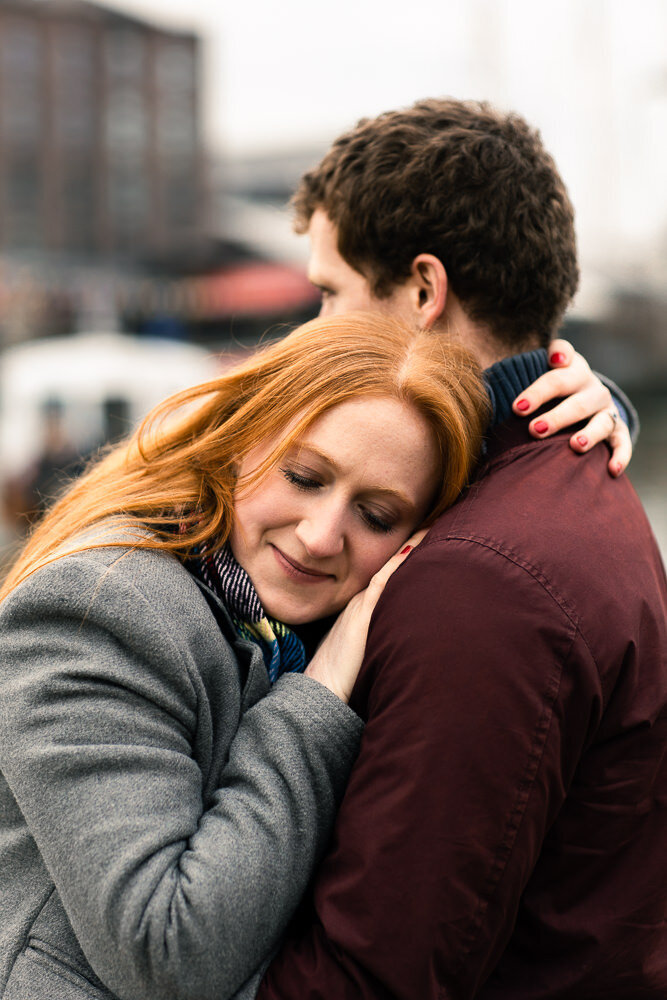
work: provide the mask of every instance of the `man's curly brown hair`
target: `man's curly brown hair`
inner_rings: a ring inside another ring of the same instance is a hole
[[[306,232],[315,209],[322,208],[338,229],[338,250],[347,263],[369,280],[373,294],[382,299],[410,275],[412,261],[419,253],[431,253],[443,262],[451,288],[472,320],[483,323],[500,342],[518,351],[537,337],[544,346],[553,337],[578,284],[573,208],[562,180],[538,133],[516,114],[502,114],[488,104],[447,99],[420,100],[408,109],[384,113],[373,119],[362,119],[355,128],[338,138],[318,166],[303,175],[293,199],[296,231]]]

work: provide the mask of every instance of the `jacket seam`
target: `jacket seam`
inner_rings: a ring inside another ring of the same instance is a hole
[[[94,990],[106,990],[106,986],[100,980],[99,984],[90,979],[90,974],[95,975],[91,966],[87,968],[70,954],[51,942],[33,934],[28,941],[28,946],[34,950],[43,953],[56,962],[61,963],[65,970],[70,971],[74,974],[83,978]]]
[[[578,633],[574,627],[568,650],[544,692],[544,704],[542,712],[535,726],[516,802],[509,815],[494,855],[484,889],[480,894],[468,934],[468,943],[463,947],[454,973],[459,975],[464,963],[475,947],[482,929],[483,919],[501,882],[513,855],[518,835],[525,817],[527,808],[552,727],[554,707],[559,693],[564,669],[571,656],[572,648]],[[439,992],[440,1000],[446,1000],[446,988]]]
[[[32,960],[49,970],[52,974],[56,975],[80,989],[94,1000],[98,1000],[103,993],[73,968],[69,969],[57,958],[41,948],[32,946],[28,944],[21,954],[26,955],[28,950],[32,951]]]
[[[38,910],[35,914],[26,930],[8,973],[8,982],[11,977],[12,973],[17,961],[27,948],[29,940],[32,934],[34,926],[50,900],[56,891],[55,885],[51,882],[51,886]]]
[[[595,666],[596,672],[601,684],[602,680],[598,663],[589,643],[582,629],[580,616],[576,612],[571,603],[553,584],[542,571],[512,549],[507,549],[502,545],[479,536],[462,534],[449,533],[446,537],[433,541],[460,541],[478,545],[508,561],[531,576],[537,584],[541,586],[568,619],[578,634]]]
[[[484,888],[480,894],[460,956],[453,973],[459,975],[466,960],[478,942],[485,916],[512,857],[543,756],[553,721],[554,706],[559,692],[564,668],[570,658],[576,638],[580,636],[590,654],[590,648],[581,633],[578,617],[567,601],[539,569],[515,552],[481,537],[450,530],[445,536],[427,538],[423,544],[427,548],[450,541],[467,543],[483,548],[515,566],[540,586],[568,621],[571,632],[569,645],[543,692],[543,707],[534,728],[515,802],[509,814],[493,856]],[[444,986],[439,992],[440,1000],[447,1000],[447,990]],[[598,678],[600,669],[591,654]]]
[[[456,532],[452,530],[445,535],[424,539],[419,548],[426,549],[445,542],[456,541],[465,542],[482,547],[506,560],[525,572],[530,576],[545,590],[578,632],[595,666],[598,677],[601,681],[599,666],[589,643],[582,629],[580,617],[566,597],[557,590],[549,579],[539,569],[517,553],[510,549],[506,549],[503,545],[480,536]]]

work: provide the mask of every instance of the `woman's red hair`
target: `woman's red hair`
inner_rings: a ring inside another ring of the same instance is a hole
[[[232,525],[236,462],[261,442],[276,438],[276,446],[254,478],[259,479],[324,411],[347,400],[367,396],[396,398],[414,407],[427,421],[437,445],[440,487],[427,520],[431,521],[456,499],[468,480],[480,446],[489,406],[478,365],[465,350],[432,333],[418,332],[384,315],[361,313],[309,321],[282,340],[259,350],[237,367],[215,379],[172,396],[153,410],[131,437],[112,448],[89,469],[46,514],[35,529],[0,590],[0,600],[39,567],[64,554],[119,541],[104,541],[104,529],[83,533],[105,521],[132,533],[135,546],[169,550],[183,558],[197,545],[219,548],[227,540]]]

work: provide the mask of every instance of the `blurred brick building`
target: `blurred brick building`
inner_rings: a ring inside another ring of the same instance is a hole
[[[197,242],[205,216],[202,150],[199,117],[199,42],[195,34],[174,32],[83,0],[0,0],[0,253],[40,251],[97,258],[131,258],[162,255]]]

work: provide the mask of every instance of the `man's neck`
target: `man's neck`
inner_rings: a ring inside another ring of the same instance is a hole
[[[519,348],[513,350],[506,344],[496,338],[485,324],[475,322],[467,315],[457,298],[451,294],[448,296],[446,309],[438,328],[451,339],[459,343],[473,353],[482,368],[486,369],[497,362],[516,354],[536,349],[540,346],[537,338],[532,342],[527,342]]]
[[[479,332],[474,328],[463,334],[453,335],[456,340],[473,353],[482,368],[487,369],[497,362],[511,355],[506,346],[499,344],[497,340],[484,331]]]

